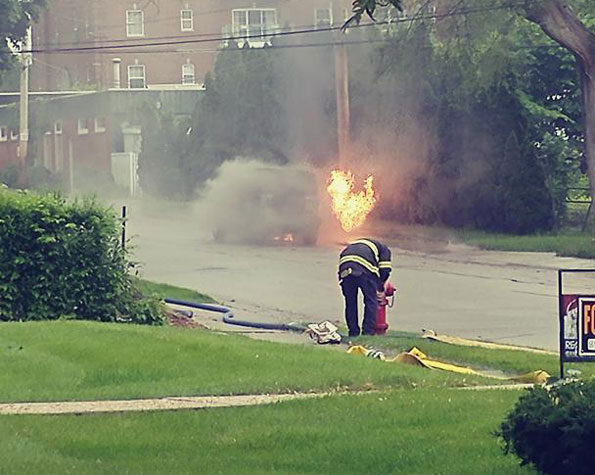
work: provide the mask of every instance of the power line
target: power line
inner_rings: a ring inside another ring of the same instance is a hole
[[[102,51],[112,51],[127,50],[131,48],[143,48],[155,46],[169,46],[185,44],[191,44],[208,43],[226,41],[242,41],[252,39],[256,39],[280,37],[341,31],[343,26],[332,26],[324,28],[309,28],[290,31],[273,32],[265,35],[260,34],[256,35],[233,36],[227,37],[220,35],[214,38],[182,39],[174,41],[154,41],[125,45],[115,45],[93,46],[89,47],[36,49],[24,50],[23,53],[68,53]],[[509,9],[514,5],[500,5],[498,6],[479,8],[472,8],[450,12],[442,14],[437,13],[412,17],[404,17],[381,22],[358,24],[350,26],[349,29],[358,28],[362,28],[380,25],[390,25],[396,23],[401,23],[432,19],[442,19],[455,16]]]
[[[214,40],[218,40],[223,37],[221,32],[215,33],[187,33],[183,35],[175,35],[159,36],[143,38],[126,38],[101,40],[101,43],[119,43],[137,41],[135,42],[144,41],[150,42],[164,40],[172,40],[188,38],[211,38]],[[94,44],[98,42],[97,40],[90,40],[86,41],[81,41],[73,43],[63,43],[65,44],[49,43],[44,45],[44,50],[54,46],[61,47],[65,45],[86,44]],[[310,24],[293,27],[293,28],[302,29],[312,29],[321,30],[315,26],[317,25]],[[280,28],[275,33],[292,31],[292,27],[288,27],[286,28]],[[95,47],[125,46],[129,45],[109,45],[101,44]],[[134,45],[130,45],[132,48]]]
[[[275,45],[262,48],[252,49],[250,51],[271,51],[281,49],[314,48],[346,45],[344,46],[390,42],[391,39],[384,39],[355,40],[345,41],[325,42],[301,44]],[[233,48],[223,47],[225,48],[201,49],[142,49],[126,51],[126,53],[143,54],[177,53],[182,54],[212,53],[223,52],[241,52],[243,48]],[[111,54],[111,51],[99,51],[98,54]]]
[[[201,11],[196,11],[190,8],[188,9],[193,11],[193,18],[199,18],[205,15],[209,15],[217,13],[228,13],[234,9],[225,8]],[[178,15],[174,17],[167,17],[155,19],[151,19],[143,20],[145,24],[159,23],[165,21],[178,20],[182,17]],[[53,12],[49,11],[49,15],[56,17],[70,20],[74,22],[78,22],[82,23],[78,18],[72,17],[62,14],[59,15]],[[122,23],[116,24],[105,24],[93,25],[97,28],[112,28],[126,26]],[[190,37],[203,36],[211,36],[220,35],[220,31],[216,33],[190,34],[186,35]],[[104,40],[106,42],[112,42],[135,41],[139,39],[121,38],[120,39]],[[179,38],[179,35],[173,36],[168,36],[154,37],[148,38],[152,40],[161,39],[172,39]],[[65,43],[66,45],[75,44],[95,43],[95,40],[87,40],[85,41],[69,42]],[[44,46],[64,46],[64,44],[49,43]],[[303,25],[304,28],[315,25]],[[285,0],[291,2],[298,1],[300,0]]]
[[[380,39],[356,40],[314,43],[286,45],[276,45],[262,48],[250,49],[250,51],[266,51],[270,52],[281,49],[317,48],[326,47],[339,46],[343,45],[348,46],[353,46],[367,44],[389,43],[393,42],[393,38],[384,38]],[[242,48],[236,48],[222,47],[224,48],[202,49],[141,49],[126,51],[126,53],[141,54],[209,54],[224,52],[234,52],[238,53],[242,52]],[[517,49],[564,49],[561,45],[544,45],[537,45],[517,46]],[[421,46],[420,49],[434,49],[431,44],[426,46]],[[111,54],[111,51],[100,51],[96,54]]]
[[[97,43],[97,40],[84,40],[82,41],[59,43],[48,43],[43,46],[46,47],[62,47],[66,45],[89,44]],[[180,16],[174,17],[166,17],[158,19],[148,19],[143,21],[143,24],[152,24],[166,21],[179,20]],[[201,16],[216,13],[229,12],[230,8],[200,12],[194,12],[193,18],[198,18]],[[110,25],[106,24],[102,25],[93,25],[97,30],[121,27],[125,27],[125,23],[115,24]],[[118,39],[110,39],[102,40],[103,43],[134,41],[138,41],[138,38],[120,38]],[[200,33],[202,34],[187,33],[184,37],[198,37],[222,35],[218,32],[216,33]],[[147,38],[147,40],[159,40],[180,38],[180,35],[168,35],[166,36],[158,36]],[[77,19],[68,16],[51,13],[51,15],[55,17],[68,19],[74,22],[78,21]]]

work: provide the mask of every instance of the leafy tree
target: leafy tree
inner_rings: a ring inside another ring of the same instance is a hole
[[[140,105],[135,115],[142,130],[142,136],[141,153],[139,159],[139,178],[142,189],[148,193],[169,198],[184,199],[192,195],[195,184],[192,177],[190,167],[191,162],[189,132],[191,131],[190,124],[190,119],[184,116],[178,117],[169,112],[158,109],[149,101]]]
[[[220,164],[226,160],[238,157],[252,157],[275,163],[286,163],[288,159],[286,153],[287,130],[284,112],[280,102],[278,85],[279,77],[275,74],[274,63],[278,56],[275,51],[257,48],[251,49],[246,45],[241,49],[234,44],[218,54],[213,74],[208,74],[205,80],[206,91],[204,97],[198,106],[192,121],[191,143],[191,155],[194,157],[191,166],[192,175],[196,183],[201,183],[211,177]]]
[[[45,4],[45,0],[31,0],[27,1],[21,0],[2,0],[0,3],[0,37],[4,38],[16,44],[24,38],[27,32],[27,28],[38,16]],[[4,71],[11,68],[13,64],[13,55],[8,46],[7,41],[0,41],[0,74]]]
[[[525,233],[551,229],[554,222],[554,208],[539,149],[535,145],[538,127],[521,100],[520,93],[527,88],[525,50],[512,52],[501,44],[512,40],[497,26],[472,42],[450,28],[441,30],[429,20],[410,26],[400,25],[390,30],[388,40],[376,51],[374,67],[356,66],[352,75],[355,79],[352,112],[355,142],[369,141],[389,131],[392,136],[378,155],[385,158],[382,172],[377,172],[381,197],[380,212],[387,217],[422,223],[440,223],[456,226],[471,226],[489,230]],[[365,69],[379,71],[373,76],[360,76]],[[353,54],[356,65],[360,56]]]
[[[577,71],[580,78],[580,85],[582,96],[582,111],[584,116],[585,144],[585,153],[587,168],[590,180],[591,197],[595,202],[595,35],[592,30],[592,16],[585,21],[581,21],[572,6],[584,6],[586,12],[590,2],[559,0],[525,0],[521,2],[507,0],[502,5],[507,5],[527,20],[538,25],[546,35],[571,52],[575,58]],[[346,27],[352,22],[359,22],[363,16],[367,15],[373,19],[378,7],[393,7],[403,11],[404,0],[354,0],[354,16],[346,22]],[[451,12],[472,2],[459,1],[450,8]],[[430,0],[422,4],[426,6],[434,1]]]

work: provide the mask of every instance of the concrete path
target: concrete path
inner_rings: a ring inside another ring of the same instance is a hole
[[[50,402],[20,403],[10,403],[0,404],[0,415],[42,415],[75,414],[154,411],[200,409],[247,406],[271,404],[290,400],[322,397],[331,393],[294,393],[289,394],[240,395],[234,396],[171,397],[152,399],[120,400],[86,401]]]

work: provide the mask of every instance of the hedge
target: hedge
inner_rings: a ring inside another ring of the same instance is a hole
[[[503,440],[505,453],[514,453],[520,460],[522,465],[533,465],[540,473],[556,475],[591,475],[595,469],[595,380],[565,382],[549,387],[534,387],[521,397],[515,407],[506,417],[497,434]]]
[[[28,192],[0,189],[0,321],[21,321],[55,319],[62,317],[102,321],[131,321],[141,323],[160,324],[163,320],[163,310],[157,301],[146,300],[134,286],[129,271],[130,265],[127,254],[120,244],[121,223],[113,209],[105,207],[91,199],[68,201],[57,193],[41,195]]]

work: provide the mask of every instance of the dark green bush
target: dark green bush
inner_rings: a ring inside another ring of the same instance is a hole
[[[585,475],[594,473],[595,467],[595,404],[595,380],[557,385],[549,388],[535,387],[521,397],[514,409],[507,416],[497,434],[504,442],[504,453],[515,453],[521,460],[521,465],[531,464],[542,473],[560,475],[564,474]]]
[[[17,165],[13,164],[9,164],[0,170],[0,185],[5,185],[8,187],[12,188],[16,187],[18,181],[19,175],[19,170]]]
[[[27,192],[15,192],[0,189],[0,320],[9,321],[57,319],[62,316],[101,321],[128,321],[154,324],[163,322],[163,311],[157,301],[144,300],[140,291],[136,289],[128,272],[129,264],[126,252],[120,245],[120,223],[113,209],[104,207],[92,200],[68,202],[58,194],[39,195]]]

